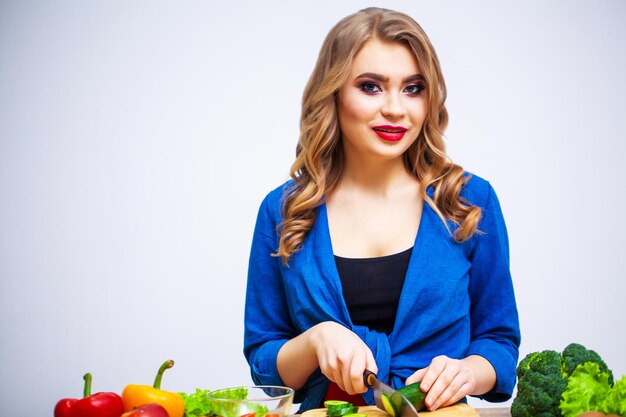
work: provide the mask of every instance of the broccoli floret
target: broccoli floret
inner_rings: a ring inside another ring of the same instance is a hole
[[[602,359],[596,352],[576,343],[572,343],[565,348],[562,353],[548,350],[528,354],[519,364],[517,368],[518,384],[518,393],[511,406],[511,417],[554,417],[573,416],[580,412],[603,407],[610,409],[615,409],[615,403],[619,403],[626,392],[625,387],[619,387],[613,392],[614,379],[611,371]],[[603,402],[598,399],[608,397]]]
[[[558,375],[553,375],[549,376],[533,373],[526,376],[525,383],[518,384],[518,393],[511,407],[511,415],[515,417],[560,417],[559,400],[563,392],[567,386],[567,381]]]
[[[519,364],[517,368],[518,384],[518,391],[511,407],[511,417],[561,417],[559,406],[561,396],[567,387],[567,382],[562,373],[562,359],[560,353],[550,350],[528,354]]]
[[[612,387],[614,383],[613,373],[602,359],[596,352],[576,343],[571,343],[562,351],[562,370],[563,374],[566,378],[570,377],[578,365],[588,362],[597,363],[601,372],[605,372],[608,373],[609,379],[609,383]]]

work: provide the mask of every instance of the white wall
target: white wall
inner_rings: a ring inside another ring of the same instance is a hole
[[[94,376],[94,391],[121,391],[127,383],[151,384],[158,366],[169,357],[178,362],[164,377],[163,388],[180,392],[251,383],[242,351],[243,304],[248,253],[257,207],[265,193],[286,179],[297,139],[300,97],[325,34],[335,22],[365,5],[359,1],[272,2],[150,1],[4,1],[0,5],[0,416],[51,415],[56,400],[82,394],[82,375],[89,370]],[[617,375],[626,374],[626,301],[625,149],[626,2],[615,0],[588,2],[563,0],[546,2],[380,1],[376,4],[408,12],[425,27],[440,56],[449,87],[449,152],[460,165],[490,180],[498,192],[509,228],[514,276],[523,333],[522,354],[546,348],[558,349],[575,340],[599,351]]]

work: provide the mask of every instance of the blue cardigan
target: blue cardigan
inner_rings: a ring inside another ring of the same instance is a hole
[[[482,208],[482,218],[479,224],[479,232],[463,243],[455,243],[441,220],[428,204],[424,204],[420,223],[399,302],[394,329],[389,335],[352,323],[344,300],[331,244],[325,203],[320,205],[316,213],[316,219],[300,250],[291,257],[288,267],[284,266],[280,258],[271,256],[278,248],[277,226],[281,220],[281,205],[284,192],[290,181],[269,193],[261,204],[253,237],[248,274],[245,314],[244,353],[250,366],[253,382],[265,385],[284,385],[278,373],[276,362],[278,352],[284,343],[320,322],[333,320],[354,331],[371,348],[377,364],[379,378],[397,388],[403,386],[405,379],[418,369],[426,367],[435,356],[444,355],[459,359],[474,354],[484,357],[494,366],[497,378],[495,389],[480,397],[489,401],[504,401],[510,398],[514,387],[520,337],[518,317],[510,271],[507,233],[496,194],[488,182],[473,175],[460,194],[473,204]],[[317,407],[325,394],[328,381],[318,368],[296,394],[295,402],[302,402],[301,411]],[[363,397],[370,404],[375,403],[370,389]]]

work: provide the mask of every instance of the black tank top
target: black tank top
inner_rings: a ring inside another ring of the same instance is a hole
[[[393,329],[400,296],[413,248],[410,248],[402,252],[386,256],[373,258],[347,258],[335,256],[335,260],[342,286],[344,296],[351,319],[354,324],[366,326],[371,329],[389,334]]]

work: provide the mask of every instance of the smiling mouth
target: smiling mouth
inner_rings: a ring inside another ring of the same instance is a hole
[[[372,128],[378,137],[386,141],[393,142],[399,141],[403,138],[405,134],[408,129],[400,126],[390,126],[384,125],[386,126],[378,126]]]
[[[373,128],[373,130],[381,132],[392,133],[402,133],[406,132],[407,129],[405,128],[382,128],[377,127]]]

